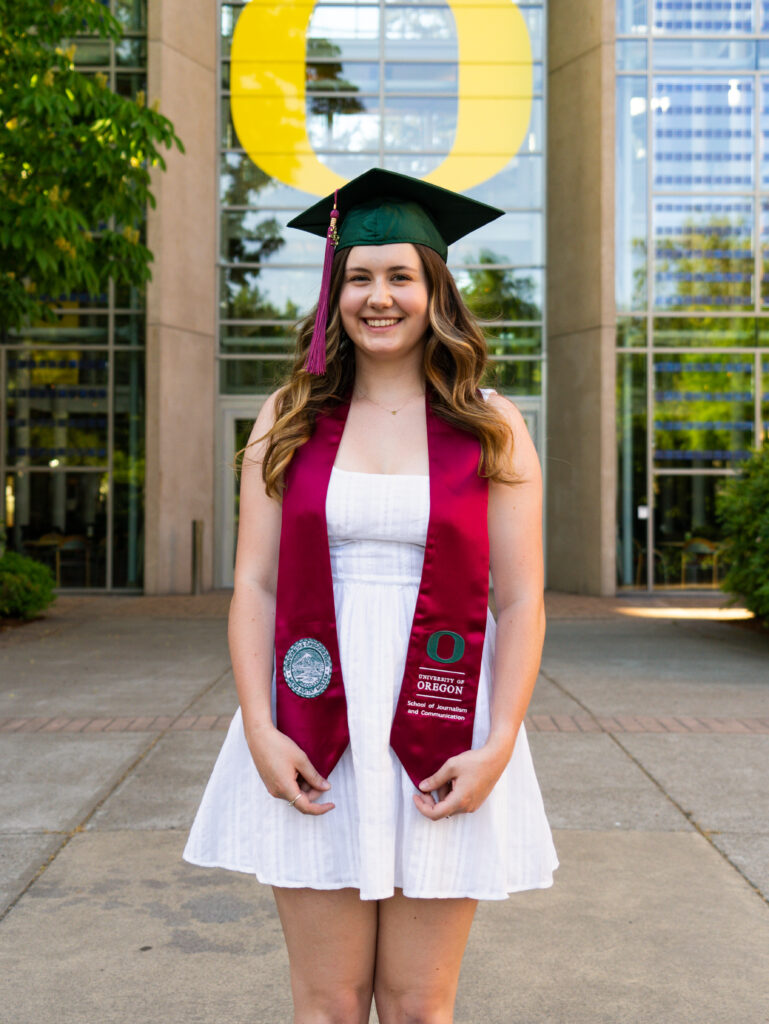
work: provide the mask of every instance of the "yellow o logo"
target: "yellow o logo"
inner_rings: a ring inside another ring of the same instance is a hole
[[[347,181],[318,160],[307,134],[305,84],[306,36],[315,4],[251,0],[237,20],[231,47],[231,105],[233,120],[241,145],[264,172],[283,183],[311,194],[324,196]],[[519,150],[529,124],[532,100],[532,54],[527,26],[517,6],[509,0],[448,0],[455,18],[459,48],[458,71],[458,111],[454,143],[448,157],[424,180],[457,191],[466,191],[500,172]]]

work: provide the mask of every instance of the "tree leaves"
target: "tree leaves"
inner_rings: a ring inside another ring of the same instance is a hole
[[[26,0],[22,3],[0,0],[0,215],[0,328],[5,332],[31,321],[51,318],[51,309],[61,297],[73,291],[103,293],[110,277],[137,286],[149,279],[152,255],[138,237],[148,203],[154,207],[149,167],[167,167],[160,150],[185,150],[170,121],[142,98],[139,103],[108,90],[105,76],[83,74],[74,67],[75,44],[66,45],[70,37],[90,34],[119,41],[122,28],[105,7],[93,0]]]

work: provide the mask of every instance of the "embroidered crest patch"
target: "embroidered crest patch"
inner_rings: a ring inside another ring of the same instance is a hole
[[[327,649],[322,643],[312,638],[302,638],[293,643],[288,649],[283,662],[283,671],[285,680],[292,692],[301,697],[312,698],[320,695],[326,690],[330,682],[332,667],[331,658]]]

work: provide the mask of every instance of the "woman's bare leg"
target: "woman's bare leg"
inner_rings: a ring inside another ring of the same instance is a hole
[[[360,901],[358,889],[321,890],[272,887],[288,948],[294,1006],[294,1024],[368,1024],[372,995],[374,968],[376,956],[378,901]]]
[[[404,897],[401,890],[396,890],[393,898],[380,901],[374,992],[380,1024],[451,1024],[461,964],[477,902],[471,899],[413,899]]]

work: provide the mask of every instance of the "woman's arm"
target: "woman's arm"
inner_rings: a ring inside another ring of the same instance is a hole
[[[234,577],[234,590],[229,612],[228,637],[232,667],[243,718],[244,733],[256,767],[271,796],[291,800],[299,792],[298,775],[303,781],[301,788],[305,794],[294,806],[305,813],[326,813],[334,804],[316,804],[311,802],[329,787],[296,744],[274,727],[271,715],[271,685],[273,668],[278,560],[281,525],[281,505],[266,494],[261,474],[266,440],[247,448],[244,454],[241,477],[238,536]],[[265,402],[251,432],[249,443],[263,436],[274,423],[276,395],[272,395]]]
[[[513,430],[512,468],[520,482],[510,485],[491,482],[489,489],[488,521],[491,571],[497,608],[494,683],[491,705],[491,731],[484,746],[449,759],[433,776],[425,780],[420,787],[425,794],[438,790],[441,798],[437,804],[427,795],[414,795],[417,806],[425,816],[436,819],[459,812],[475,810],[488,795],[510,759],[520,725],[524,718],[537,678],[545,633],[544,588],[542,539],[542,489],[541,470],[535,448],[521,413],[511,402],[499,395],[490,395],[488,400],[502,414]]]

